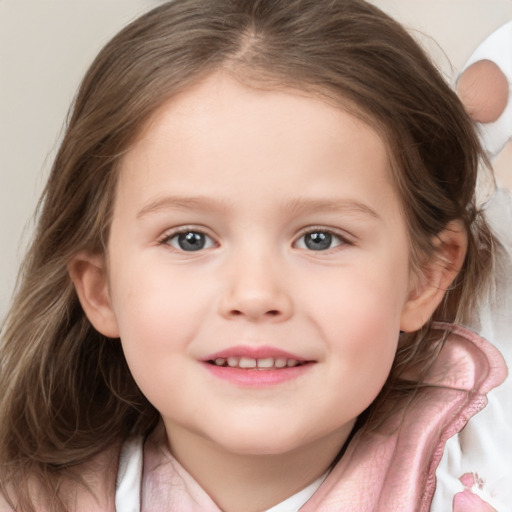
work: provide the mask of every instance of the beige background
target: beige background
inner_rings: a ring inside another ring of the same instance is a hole
[[[0,0],[0,320],[5,316],[14,284],[17,267],[27,241],[30,237],[30,219],[47,174],[67,111],[81,76],[101,46],[126,23],[147,9],[163,2],[155,0]],[[512,0],[373,0],[375,4],[381,7],[409,27],[432,53],[448,79],[453,83],[458,72],[466,60],[487,35],[512,18]]]

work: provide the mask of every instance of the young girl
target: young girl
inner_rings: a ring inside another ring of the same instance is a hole
[[[2,335],[0,391],[0,477],[3,499],[0,510],[103,511],[405,511],[428,510],[436,487],[435,473],[445,442],[485,405],[485,393],[504,380],[506,369],[499,353],[474,333],[453,323],[468,319],[492,268],[492,236],[474,202],[477,167],[482,157],[477,138],[461,104],[413,40],[397,23],[363,0],[176,0],[152,11],[127,27],[104,48],[83,80],[42,201],[39,222]],[[470,499],[474,510],[492,510],[485,502]]]

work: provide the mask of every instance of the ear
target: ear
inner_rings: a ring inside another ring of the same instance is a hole
[[[467,249],[467,233],[461,221],[457,220],[450,222],[440,234],[436,236],[434,243],[434,252],[431,257],[422,267],[420,272],[412,276],[408,299],[402,311],[400,329],[406,332],[412,332],[420,329],[431,317],[463,265]]]
[[[119,337],[119,331],[116,319],[110,299],[108,281],[106,261],[104,255],[93,255],[86,253],[80,253],[72,259],[68,266],[68,271],[77,293],[79,300],[86,315],[91,323],[97,331],[106,336],[111,338],[115,338]]]

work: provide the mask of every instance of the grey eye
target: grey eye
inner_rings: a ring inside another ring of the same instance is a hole
[[[316,230],[305,234],[299,238],[296,244],[296,247],[313,251],[324,251],[343,244],[345,242],[339,236],[327,231]]]
[[[189,232],[184,232],[174,235],[168,239],[168,244],[173,247],[180,250],[190,252],[197,251],[214,246],[213,240],[210,237],[203,233],[195,231],[187,231]]]
[[[332,235],[328,233],[322,232],[317,232],[313,233],[309,233],[304,236],[304,242],[306,247],[311,250],[325,250],[331,247],[332,239]]]

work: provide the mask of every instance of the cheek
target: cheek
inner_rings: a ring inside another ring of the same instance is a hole
[[[170,272],[166,265],[158,262],[152,261],[127,261],[118,267],[112,275],[111,283],[113,307],[118,321],[122,338],[144,339],[146,344],[153,343],[157,344],[164,340],[172,339],[176,332],[186,334],[186,325],[190,329],[194,324],[189,318],[197,318],[197,313],[201,305],[200,300],[201,296],[194,292],[194,283],[184,278],[183,273],[178,271]]]
[[[337,315],[341,320],[333,327],[328,337],[332,344],[335,356],[341,366],[346,369],[346,375],[350,376],[356,390],[360,390],[364,387],[369,394],[370,400],[379,392],[389,373],[394,359],[397,347],[399,334],[399,323],[396,313],[383,306],[382,302],[366,296],[364,301],[360,303],[360,307],[354,307],[354,303],[348,304],[344,311],[343,315]]]
[[[332,365],[333,379],[339,378],[333,372],[339,372],[341,385],[350,386],[355,396],[360,396],[362,402],[368,405],[376,396],[387,378],[395,356],[399,336],[400,318],[407,292],[407,280],[404,272],[402,277],[395,274],[392,279],[370,271],[360,272],[352,270],[337,286],[331,283],[326,294],[310,294],[308,303],[310,311],[314,311],[315,323],[322,332],[322,336],[328,345],[327,349],[332,355],[337,366]]]
[[[408,290],[408,273],[404,271],[400,276],[399,271],[393,275],[388,270],[386,274],[381,273],[377,270],[351,268],[339,272],[338,276],[327,276],[323,281],[315,280],[315,286],[303,291],[303,296],[308,298],[305,308],[314,311],[319,326],[337,334],[333,337],[344,339],[357,339],[361,343],[372,345],[376,337],[380,336],[398,335],[401,314],[407,298]]]
[[[192,313],[178,297],[168,294],[165,298],[154,290],[144,288],[137,290],[139,298],[130,302],[128,307],[123,309],[120,322],[120,335],[123,351],[132,376],[144,395],[160,413],[169,415],[176,407],[179,411],[188,404],[180,403],[180,393],[173,393],[172,390],[183,389],[183,383],[187,381],[186,364],[189,345],[189,340],[194,338]],[[149,300],[143,300],[145,296]]]
[[[113,276],[112,284],[113,292],[112,300],[125,356],[136,381],[144,389],[144,381],[156,379],[158,368],[170,368],[179,365],[180,358],[185,356],[191,341],[195,338],[198,321],[204,314],[199,296],[184,292],[179,279],[171,279],[159,272],[143,269],[119,272],[118,276]],[[130,279],[120,279],[124,275],[129,275]]]

